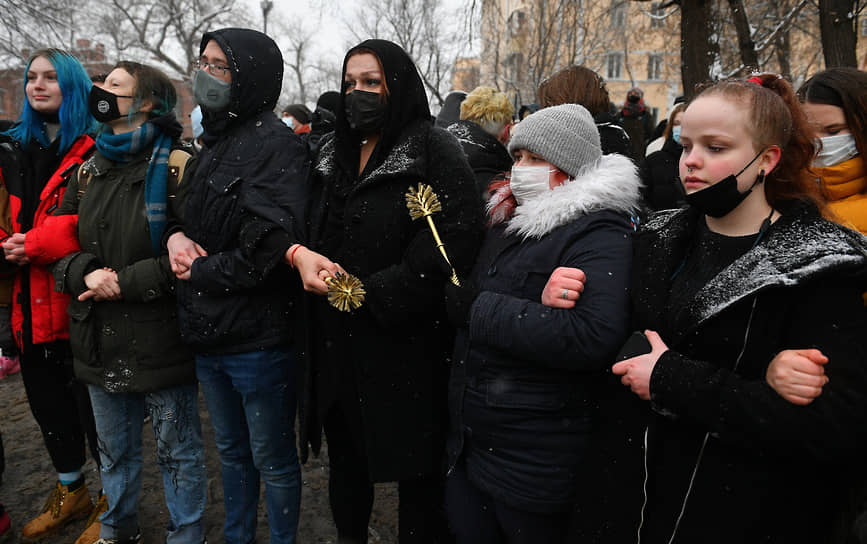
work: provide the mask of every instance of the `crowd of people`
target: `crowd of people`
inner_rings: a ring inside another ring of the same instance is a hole
[[[193,144],[182,142],[175,87],[157,67],[125,60],[96,82],[69,52],[41,48],[26,61],[23,112],[0,133],[0,223],[8,334],[0,355],[18,354],[26,395],[58,477],[44,508],[20,528],[22,540],[35,542],[86,516],[89,520],[75,544],[139,544],[143,425],[153,427],[169,519],[164,538],[170,544],[205,543],[206,471],[197,396],[204,395],[219,455],[225,508],[224,541],[234,544],[255,542],[260,483],[264,481],[270,543],[295,543],[301,502],[301,464],[328,442],[330,507],[340,543],[367,543],[375,482],[398,482],[400,543],[867,542],[867,313],[867,73],[842,67],[821,71],[796,90],[776,73],[715,82],[673,105],[659,142],[641,88],[631,88],[618,112],[600,75],[584,66],[567,66],[541,83],[537,103],[515,108],[503,93],[488,87],[450,94],[435,120],[413,58],[393,42],[373,38],[357,44],[344,57],[340,92],[323,93],[314,112],[297,103],[277,111],[284,61],[274,40],[252,29],[227,28],[204,33],[191,87],[196,101]],[[439,200],[434,219],[418,222],[407,210],[406,192],[426,184]],[[345,313],[332,306],[335,285],[350,275],[363,286],[364,300]],[[86,445],[99,468],[99,482],[85,482]],[[0,504],[0,535],[12,530]]]

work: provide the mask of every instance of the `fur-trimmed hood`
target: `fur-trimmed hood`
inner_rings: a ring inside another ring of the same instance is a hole
[[[540,238],[556,228],[569,223],[578,217],[602,210],[610,210],[630,214],[637,212],[640,204],[640,180],[636,166],[629,158],[619,154],[603,155],[595,166],[561,185],[517,206],[506,227],[506,233],[516,233],[524,238]],[[512,194],[507,186],[500,189],[489,201],[487,206],[489,213],[495,213],[495,207]],[[496,223],[498,218],[492,214],[491,219]]]

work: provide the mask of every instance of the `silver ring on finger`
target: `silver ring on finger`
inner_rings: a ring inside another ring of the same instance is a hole
[[[568,300],[569,289],[563,289],[561,296],[562,299],[567,300]]]

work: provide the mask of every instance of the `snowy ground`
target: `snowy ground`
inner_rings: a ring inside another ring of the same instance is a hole
[[[54,485],[56,477],[37,426],[30,412],[19,373],[0,380],[0,423],[6,454],[7,465],[0,488],[0,497],[12,519],[14,537],[8,544],[19,542],[20,527],[39,512]],[[327,495],[327,451],[319,459],[312,459],[302,468],[303,492],[298,540],[299,544],[336,542],[336,533],[331,518]],[[153,436],[149,425],[144,427],[144,465],[139,513],[144,544],[164,543],[164,531],[168,518],[164,503],[161,478],[155,459]],[[211,544],[222,543],[224,513],[219,463],[214,444],[212,431],[203,400],[200,399],[208,475],[208,501],[204,521],[207,538]],[[396,484],[378,485],[370,529],[370,543],[397,543]],[[84,528],[85,520],[70,524],[63,532],[40,541],[46,544],[71,544]],[[263,484],[260,502],[257,542],[264,544],[269,542]],[[91,459],[86,466],[86,478],[90,493],[94,498],[100,486],[94,463]]]

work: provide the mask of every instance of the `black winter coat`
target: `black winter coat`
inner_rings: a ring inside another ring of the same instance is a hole
[[[683,262],[698,221],[704,220],[691,208],[655,215],[636,238],[633,291],[636,328],[657,330],[670,349],[657,362],[650,380],[651,404],[656,411],[648,431],[646,461],[649,472],[641,542],[668,542],[683,512],[674,542],[757,542],[810,543],[830,541],[834,517],[845,508],[847,490],[857,481],[867,444],[867,316],[860,296],[867,283],[867,242],[863,236],[822,219],[812,205],[798,203],[784,213],[759,240],[758,244],[713,278],[688,304],[673,309],[668,304],[671,279]],[[806,407],[788,403],[767,385],[764,372],[779,350],[816,347],[830,358],[825,370],[830,380],[819,397]],[[621,490],[640,494],[642,481],[633,481]],[[637,524],[638,511],[630,521]]]
[[[638,207],[639,180],[630,159],[620,156],[607,156],[597,170],[544,194],[546,201],[521,204],[538,206],[510,219],[510,229],[537,223],[532,236],[525,236],[526,231],[510,232],[503,223],[489,230],[470,279],[481,291],[471,307],[468,328],[459,329],[449,387],[450,432],[447,449],[450,466],[462,460],[471,483],[496,499],[520,510],[544,513],[568,510],[576,493],[588,493],[586,483],[578,480],[578,471],[587,461],[592,426],[597,423],[594,410],[599,382],[627,334],[629,318],[629,281],[632,224],[625,213]],[[580,267],[588,278],[585,290],[573,309],[553,309],[541,304],[542,290],[555,267]],[[596,197],[595,191],[604,187],[604,196]]]
[[[594,118],[600,137],[600,143],[603,154],[609,154],[616,153],[630,158],[632,154],[630,137],[619,123],[616,117],[607,112],[602,112],[595,115]]]
[[[446,384],[454,332],[445,315],[443,286],[447,279],[440,256],[426,222],[410,219],[404,194],[422,182],[431,185],[443,207],[433,218],[457,273],[466,274],[473,262],[482,237],[482,202],[475,188],[471,171],[455,139],[443,130],[432,127],[428,119],[414,122],[395,138],[397,143],[375,168],[346,186],[336,160],[335,139],[325,141],[312,172],[312,187],[321,191],[313,198],[311,246],[363,281],[367,294],[362,307],[346,315],[328,306],[323,296],[310,300],[315,318],[311,323],[311,343],[307,361],[305,395],[300,407],[302,458],[306,457],[306,442],[318,453],[322,421],[331,406],[338,401],[360,419],[369,473],[373,481],[393,481],[441,471],[446,422]]]
[[[446,129],[458,139],[472,169],[475,177],[477,190],[486,199],[488,195],[488,189],[492,180],[498,175],[510,170],[513,161],[505,147],[493,136],[488,133],[478,124],[470,121],[458,121]]]
[[[179,320],[183,339],[199,354],[241,353],[291,343],[293,332],[292,303],[297,296],[297,277],[283,262],[284,253],[289,246],[299,240],[307,197],[308,154],[305,144],[268,110],[252,117],[245,123],[233,126],[229,132],[204,149],[191,179],[183,223],[172,230],[181,229],[209,253],[193,262],[190,281],[178,281]]]
[[[680,207],[685,204],[685,191],[679,176],[679,161],[682,150],[682,146],[669,137],[664,143],[661,149],[648,155],[644,160],[641,173],[642,181],[644,185],[643,194],[646,206],[653,211],[676,208]]]

